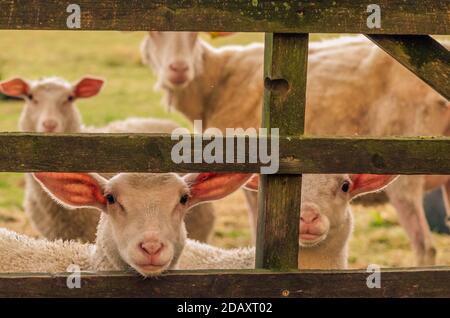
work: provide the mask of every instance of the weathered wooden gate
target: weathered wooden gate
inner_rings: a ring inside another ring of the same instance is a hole
[[[0,296],[42,296],[81,297],[104,296],[171,297],[284,297],[347,296],[364,297],[395,296],[450,296],[450,268],[386,269],[382,271],[381,289],[369,289],[366,284],[368,273],[361,270],[333,271],[297,271],[298,236],[301,178],[301,173],[367,173],[450,174],[450,137],[386,138],[324,138],[303,136],[308,45],[308,33],[362,33],[391,55],[446,98],[450,99],[450,53],[427,34],[450,35],[450,2],[435,0],[410,1],[396,0],[378,0],[377,4],[381,10],[381,27],[370,28],[367,23],[369,2],[360,0],[284,1],[250,0],[150,0],[132,1],[110,0],[101,1],[1,0],[0,5],[0,29],[40,29],[67,30],[67,6],[73,1],[81,7],[81,30],[142,30],[266,32],[264,126],[280,128],[280,173],[262,178],[257,245],[257,270],[170,272],[155,280],[146,280],[124,273],[87,273],[83,276],[81,289],[67,289],[66,284],[67,275],[33,274],[0,274]],[[0,171],[23,172],[43,171],[156,172],[234,171],[259,172],[259,164],[175,164],[170,159],[170,151],[175,142],[167,135],[53,135],[2,133],[0,137]],[[278,89],[280,81],[287,89]]]

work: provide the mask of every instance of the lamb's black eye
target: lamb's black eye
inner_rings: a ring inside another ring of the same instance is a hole
[[[27,97],[31,100],[33,100],[33,95],[31,94],[30,93]]]
[[[112,194],[108,194],[106,195],[106,199],[108,203],[109,204],[114,204],[116,202],[115,198]]]
[[[344,181],[341,187],[341,190],[345,193],[347,193],[349,191],[350,187],[350,182],[348,181]]]
[[[180,200],[180,204],[184,205],[188,202],[189,196],[188,194],[185,194],[181,196]]]
[[[67,100],[70,102],[71,102],[76,98],[73,96],[69,96]]]

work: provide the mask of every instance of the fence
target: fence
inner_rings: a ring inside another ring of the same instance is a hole
[[[122,1],[118,0],[100,1],[79,0],[82,30],[146,30],[266,32],[265,47],[265,78],[264,127],[280,127],[280,169],[278,174],[264,176],[261,180],[256,262],[257,270],[170,272],[155,280],[146,280],[124,273],[88,273],[83,276],[81,289],[67,289],[66,275],[32,274],[0,274],[0,296],[67,296],[210,297],[232,297],[401,296],[450,296],[450,268],[383,269],[381,289],[369,289],[366,284],[368,273],[362,270],[330,271],[297,271],[298,238],[301,180],[301,173],[348,173],[450,174],[450,137],[384,138],[324,138],[303,136],[304,128],[305,99],[309,33],[362,33],[449,100],[450,96],[450,53],[427,34],[450,34],[449,2],[435,0],[409,1],[377,0],[382,15],[380,27],[369,28],[367,23],[369,2],[350,0],[297,1],[235,0],[226,1],[210,0]],[[259,164],[174,164],[170,159],[170,151],[175,142],[167,135],[51,135],[13,133],[2,133],[0,137],[0,171],[32,172],[37,171],[161,172],[214,171],[259,172]],[[51,0],[5,0],[0,3],[0,29],[44,29],[67,30],[67,7],[71,2]]]

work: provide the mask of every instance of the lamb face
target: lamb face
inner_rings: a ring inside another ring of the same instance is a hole
[[[105,268],[124,269],[128,266],[145,276],[157,275],[167,269],[174,267],[183,249],[186,238],[186,232],[184,224],[184,216],[190,208],[202,202],[219,199],[235,191],[249,179],[249,174],[223,174],[211,173],[189,174],[183,177],[173,174],[138,174],[122,173],[108,180],[97,174],[71,173],[43,173],[34,173],[35,178],[54,200],[69,209],[84,208],[95,208],[103,213],[97,232],[96,251],[93,262],[96,268],[98,263]]]
[[[97,95],[100,91],[103,84],[103,80],[91,78],[84,78],[77,83],[73,85],[62,79],[58,78],[47,78],[35,81],[27,81],[20,78],[16,78],[11,80],[0,82],[0,92],[10,96],[20,97],[25,100],[25,104],[21,116],[19,124],[21,131],[30,132],[62,133],[75,132],[79,132],[81,125],[81,118],[78,110],[73,103],[78,98],[87,98]]]
[[[386,186],[396,178],[396,176],[384,175],[359,174],[319,175],[308,175],[303,175],[302,192],[302,199],[300,215],[299,234],[299,246],[306,248],[313,247],[317,245],[326,243],[326,240],[332,240],[338,237],[349,237],[351,233],[352,216],[349,204],[354,197],[367,193],[380,190]],[[344,230],[345,235],[341,235]]]
[[[338,245],[344,246],[351,233],[351,228],[352,216],[349,204],[353,198],[366,193],[377,191],[382,189],[395,180],[397,176],[391,175],[357,174],[338,174],[334,175],[316,174],[304,174],[302,177],[302,185],[300,217],[299,226],[299,244],[301,248],[309,248],[330,243],[330,241],[335,240],[341,241]],[[249,190],[257,190],[259,187],[259,177],[255,174],[245,186]]]
[[[166,270],[175,264],[182,250],[186,236],[186,232],[183,221],[187,208],[187,202],[184,198],[189,195],[189,188],[183,179],[174,174],[147,174],[143,175],[133,174],[120,174],[109,181],[104,190],[107,200],[106,213],[117,249],[122,259],[140,273],[146,275]]]

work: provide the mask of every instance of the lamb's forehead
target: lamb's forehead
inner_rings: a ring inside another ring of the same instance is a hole
[[[107,188],[116,192],[139,191],[145,191],[166,192],[171,191],[178,192],[184,190],[187,186],[183,179],[173,173],[121,173],[108,181]]]
[[[306,187],[309,186],[317,187],[318,186],[322,186],[331,187],[339,182],[344,180],[346,177],[346,175],[340,174],[304,174],[302,180],[302,186]]]
[[[302,180],[302,195],[307,199],[314,199],[319,197],[323,197],[329,195],[334,195],[333,191],[341,185],[344,180],[349,180],[349,176],[346,174],[304,174]]]
[[[33,93],[44,92],[58,92],[56,91],[64,92],[68,92],[72,91],[72,84],[65,80],[61,78],[55,77],[47,77],[49,78],[44,78],[30,82],[30,87],[33,92]]]

